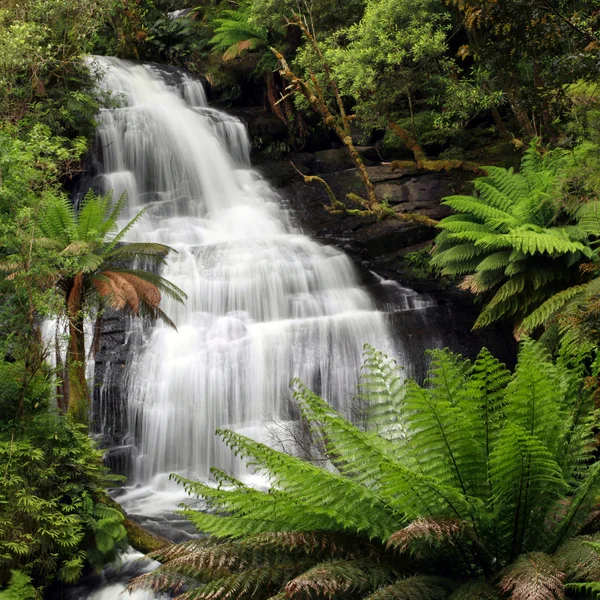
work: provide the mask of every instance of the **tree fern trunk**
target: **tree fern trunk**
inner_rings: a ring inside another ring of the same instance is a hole
[[[85,346],[83,313],[80,304],[76,306],[70,306],[68,310],[69,332],[69,341],[67,355],[68,369],[68,385],[66,386],[68,399],[68,414],[77,422],[88,425],[89,398],[85,372]]]

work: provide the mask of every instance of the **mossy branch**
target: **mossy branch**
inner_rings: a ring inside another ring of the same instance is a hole
[[[398,213],[391,208],[378,202],[375,207],[370,207],[369,202],[357,194],[353,193],[346,194],[346,198],[352,202],[362,207],[358,209],[352,209],[338,199],[328,183],[323,178],[313,175],[304,175],[291,160],[290,164],[303,179],[305,183],[318,183],[323,186],[330,200],[330,205],[324,205],[325,210],[331,214],[342,214],[352,216],[371,217],[375,216],[379,220],[390,218],[406,222],[416,222],[431,227],[435,227],[438,222],[424,215],[408,213]]]

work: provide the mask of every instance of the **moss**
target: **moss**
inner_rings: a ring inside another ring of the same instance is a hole
[[[135,549],[145,554],[161,549],[171,544],[171,542],[146,530],[138,523],[126,517],[124,524],[128,537],[130,545]]]
[[[102,502],[109,506],[118,510],[122,513],[125,518],[123,524],[127,532],[129,544],[135,549],[145,554],[161,549],[171,544],[170,541],[146,530],[143,526],[129,518],[127,514],[119,504],[107,495],[102,497]]]

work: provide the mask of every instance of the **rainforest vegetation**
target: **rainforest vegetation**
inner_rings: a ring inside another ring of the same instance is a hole
[[[185,303],[185,292],[158,274],[173,250],[163,244],[121,242],[142,214],[119,230],[116,222],[128,198],[77,193],[92,147],[98,111],[121,101],[97,85],[102,74],[94,54],[178,66],[204,78],[210,99],[222,108],[253,104],[285,128],[285,140],[252,139],[256,155],[271,158],[321,144],[345,149],[360,178],[362,192],[338,196],[323,178],[299,172],[298,179],[322,188],[323,202],[333,216],[418,223],[431,229],[432,248],[419,259],[427,272],[447,280],[478,304],[477,329],[507,323],[521,345],[512,370],[483,349],[472,362],[447,350],[431,351],[429,377],[422,386],[404,377],[392,359],[367,346],[352,424],[299,382],[293,384],[300,425],[310,441],[300,459],[229,431],[219,432],[228,446],[272,482],[268,492],[250,488],[223,471],[214,471],[215,487],[173,475],[192,495],[206,499],[209,510],[184,513],[208,537],[155,551],[162,567],[130,584],[175,593],[179,598],[486,599],[544,600],[600,596],[600,468],[598,443],[600,355],[600,6],[591,0],[1,0],[0,19],[0,598],[51,598],[57,590],[114,559],[128,545],[123,514],[107,499],[106,490],[117,483],[88,434],[91,385],[86,374],[107,309],[176,326],[159,306],[164,294]],[[357,146],[369,139],[389,169],[432,173],[461,171],[473,182],[460,193],[440,200],[454,213],[438,222],[424,215],[395,211],[376,191]]]

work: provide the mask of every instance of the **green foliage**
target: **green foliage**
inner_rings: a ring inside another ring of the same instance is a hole
[[[97,567],[110,560],[126,545],[126,533],[122,524],[123,516],[116,510],[102,504],[102,489],[118,479],[109,477],[102,463],[102,454],[93,448],[86,432],[62,419],[46,414],[35,418],[23,431],[3,435],[0,439],[0,454],[2,466],[0,481],[0,584],[6,584],[10,569],[16,569],[32,578],[36,585],[46,585],[55,579],[69,583],[77,581],[86,565]]]
[[[89,50],[89,39],[102,24],[113,0],[7,0],[0,10],[0,30],[4,31],[0,39],[0,120],[8,121],[24,120],[48,125],[54,133],[74,136],[92,132],[94,118],[99,106],[96,92],[93,87],[94,78],[82,60],[83,55]]]
[[[447,51],[447,36],[450,30],[449,15],[441,3],[433,0],[368,0],[362,20],[339,34],[348,40],[342,44],[333,42],[326,55],[332,64],[342,92],[356,100],[356,111],[365,127],[385,127],[387,123],[420,111],[420,98],[429,93],[430,97],[438,95],[444,85],[444,57]]]
[[[578,82],[597,83],[597,64],[600,47],[597,36],[599,19],[596,0],[585,0],[575,3],[568,0],[554,0],[538,3],[527,0],[444,0],[445,4],[453,8],[468,42],[459,49],[458,58],[472,60],[484,76],[484,85],[488,90],[502,93],[503,104],[511,111],[513,119],[507,125],[518,136],[529,138],[539,135],[556,140],[561,126],[568,122],[572,101],[565,92],[566,87]]]
[[[435,269],[431,266],[431,247],[427,247],[419,250],[407,253],[403,255],[402,260],[407,266],[410,275],[418,279],[427,279],[435,277],[436,273]]]
[[[191,495],[202,497],[209,506],[201,512],[187,507],[183,512],[201,531],[214,534],[210,538],[177,544],[152,554],[164,564],[154,573],[139,577],[131,586],[183,593],[180,598],[304,598],[322,595],[330,599],[447,598],[563,598],[566,583],[594,581],[600,577],[600,558],[585,545],[598,536],[579,536],[600,491],[600,464],[593,455],[598,443],[594,436],[593,390],[583,384],[584,364],[554,363],[541,344],[528,340],[522,344],[514,374],[484,349],[473,364],[447,350],[432,350],[429,375],[425,388],[404,379],[392,359],[367,346],[360,393],[363,404],[361,427],[350,423],[312,392],[296,381],[294,394],[302,417],[329,463],[323,468],[280,452],[231,431],[219,432],[225,442],[271,485],[263,492],[214,469],[215,486],[175,476]]]
[[[0,600],[37,600],[38,597],[35,589],[31,584],[31,578],[19,571],[13,570],[11,573],[11,578],[7,588],[3,591],[0,591]]]
[[[577,163],[578,153],[570,154],[562,150],[554,150],[541,155],[533,144],[524,155],[519,173],[497,167],[486,167],[487,176],[474,180],[475,196],[450,196],[443,201],[458,214],[443,219],[438,226],[443,231],[437,236],[432,263],[444,275],[464,277],[462,287],[482,297],[486,304],[475,324],[479,328],[502,318],[513,318],[517,326],[529,331],[543,323],[578,290],[562,290],[586,281],[586,274],[579,271],[578,266],[598,259],[593,245],[600,232],[600,223],[596,216],[597,200],[576,194],[566,203],[563,197],[566,175],[573,162]]]
[[[224,10],[213,23],[215,34],[210,43],[216,51],[223,52],[223,60],[227,61],[235,58],[244,52],[263,47],[268,44],[268,31],[264,28],[250,23],[250,4],[244,4],[236,10]]]
[[[287,19],[291,19],[293,12],[299,12],[305,14],[319,33],[326,34],[334,31],[341,27],[350,25],[360,20],[364,10],[365,0],[348,0],[344,5],[343,10],[340,10],[340,6],[327,0],[311,0],[302,4],[296,0],[251,0],[251,17],[253,23],[273,30],[284,26]]]

